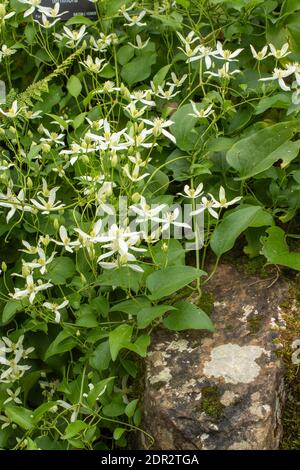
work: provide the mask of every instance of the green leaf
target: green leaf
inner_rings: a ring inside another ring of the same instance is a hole
[[[118,49],[117,55],[117,59],[120,64],[123,65],[124,65],[130,61],[134,55],[134,49],[129,45],[124,45]]]
[[[71,258],[67,257],[56,257],[51,263],[48,268],[48,271],[45,277],[50,280],[53,284],[57,285],[61,284],[65,284],[67,279],[73,277],[76,271],[74,263]]]
[[[37,33],[37,30],[34,24],[32,23],[27,23],[26,28],[25,26],[24,32],[26,39],[29,45],[32,45],[34,42],[35,37]]]
[[[174,10],[171,14],[167,15],[166,14],[162,15],[158,15],[152,14],[151,16],[161,22],[164,27],[170,29],[174,31],[180,31],[182,28],[182,24],[183,16],[179,13],[175,11]]]
[[[39,407],[34,410],[33,415],[33,419],[35,424],[37,424],[39,421],[44,415],[46,413],[56,406],[56,402],[54,401],[47,401],[49,402],[42,403]]]
[[[298,141],[288,142],[286,145],[283,152],[282,153],[280,159],[283,161],[279,164],[281,168],[286,168],[290,163],[292,161],[298,156],[300,147],[300,140],[296,140]]]
[[[35,441],[34,441],[30,438],[28,437],[26,438],[27,442],[26,450],[39,450],[39,448]]]
[[[266,230],[265,227],[257,227],[255,228],[248,228],[245,232],[245,237],[247,241],[247,245],[244,246],[243,250],[246,255],[250,258],[253,258],[259,256],[261,251],[262,246],[261,241],[262,236],[265,235]]]
[[[38,381],[40,378],[41,374],[42,373],[38,370],[33,371],[31,368],[31,371],[29,371],[23,376],[21,380],[22,388],[24,395],[24,403],[26,403],[28,397],[31,390],[35,385]],[[28,323],[27,326],[28,328]]]
[[[55,339],[50,345],[46,351],[45,356],[45,360],[46,360],[52,356],[66,352],[72,350],[77,344],[77,343],[76,339],[72,337],[70,333],[64,330],[62,330]]]
[[[40,449],[45,450],[67,450],[67,443],[64,441],[60,440],[59,442],[51,439],[49,436],[43,435],[39,435],[35,440],[36,443]]]
[[[108,339],[107,341],[101,342],[95,349],[89,359],[89,362],[90,366],[99,371],[106,370],[109,366],[111,359],[110,349]]]
[[[112,360],[115,361],[117,357],[120,350],[125,347],[129,344],[131,339],[133,328],[131,325],[126,324],[122,324],[109,333],[109,343]]]
[[[75,130],[79,128],[84,122],[87,114],[86,112],[83,112],[74,117],[72,124],[72,125]]]
[[[93,328],[98,326],[98,322],[95,313],[91,312],[92,313],[88,313],[81,316],[76,321],[76,325],[87,328]]]
[[[214,231],[212,236],[210,242],[211,247],[214,253],[219,257],[226,252],[233,248],[235,242],[242,232],[246,230],[251,224],[251,223],[255,218],[259,210],[261,209],[260,206],[250,206],[246,207],[240,206],[240,208],[231,213],[224,218]]]
[[[8,417],[11,421],[15,423],[23,429],[28,431],[32,429],[34,426],[33,413],[32,411],[22,407],[21,406],[7,405],[5,408],[5,412]]]
[[[184,301],[180,301],[175,304],[176,311],[171,313],[163,322],[164,326],[171,330],[176,331],[180,331],[188,329],[205,329],[211,331],[215,330],[212,322],[205,312],[195,305]]]
[[[68,128],[69,124],[63,119],[61,117],[54,114],[47,113],[47,115],[51,117],[54,120],[61,126],[66,130],[68,130]]]
[[[153,258],[153,260],[158,267],[162,268],[173,265],[185,265],[185,251],[178,239],[170,239],[167,244],[169,248],[165,249],[166,242],[165,240],[161,240],[151,249],[151,253]]]
[[[139,400],[138,399],[134,399],[136,400],[133,400],[129,403],[127,405],[125,409],[125,413],[129,418],[133,417],[134,414]]]
[[[4,325],[8,323],[13,319],[16,314],[17,313],[23,311],[25,306],[29,303],[23,300],[17,300],[11,299],[6,303],[2,313],[1,324],[2,325]]]
[[[126,430],[127,429],[123,428],[118,427],[117,429],[116,427],[113,433],[113,436],[114,440],[119,440],[126,431]]]
[[[154,76],[153,78],[153,82],[156,87],[159,85],[162,85],[171,66],[171,64],[168,64],[160,69]]]
[[[67,440],[73,437],[78,434],[85,429],[86,429],[90,426],[88,424],[83,421],[79,420],[77,420],[77,421],[69,423],[67,427],[66,428],[65,433],[62,437],[62,439]]]
[[[92,408],[95,404],[98,398],[105,393],[108,384],[113,381],[116,377],[109,377],[100,381],[92,388],[88,394],[87,399],[88,405]]]
[[[179,149],[175,149],[168,157],[166,161],[166,168],[170,169],[172,172],[174,180],[181,181],[186,181],[190,176],[191,172],[191,168],[190,159],[184,152]]]
[[[300,17],[300,12],[296,12],[288,17],[288,21],[286,22],[285,27],[288,32],[290,37],[289,37],[291,45],[293,52],[299,54],[300,52],[299,42],[300,38],[300,29],[299,25]]]
[[[183,266],[179,269],[175,266],[171,266],[165,269],[155,271],[148,276],[147,279],[146,284],[151,293],[150,297],[149,295],[150,300],[157,300],[170,295],[193,281],[198,278],[206,274],[205,272],[190,266]]]
[[[176,2],[177,4],[182,6],[187,9],[190,7],[190,0],[176,0]]]
[[[134,352],[140,356],[142,357],[146,357],[148,347],[150,344],[150,336],[148,335],[142,335],[140,336],[139,336],[135,342],[136,343],[128,343],[124,345],[125,348]]]
[[[115,75],[115,71],[114,67],[110,64],[107,64],[99,74],[99,76],[103,78],[110,79],[114,77]],[[92,96],[94,93],[95,92],[92,92]]]
[[[89,26],[93,26],[94,24],[94,22],[90,19],[84,16],[78,15],[76,15],[69,19],[66,23],[67,27],[68,25],[83,24]],[[92,5],[91,7],[91,11],[93,9]]]
[[[262,238],[262,242],[263,246],[261,252],[267,259],[268,263],[281,265],[295,270],[300,271],[300,252],[290,252],[285,237],[285,232],[281,228],[273,226],[267,230],[268,237]]]
[[[49,90],[47,93],[43,93],[41,96],[41,101],[40,101],[34,106],[33,111],[41,110],[45,113],[50,113],[52,108],[53,107],[60,102],[63,96],[62,86],[54,85],[54,84],[50,86],[49,85]]]
[[[113,17],[118,11],[122,5],[125,5],[126,6],[131,3],[131,0],[106,0],[102,2],[104,4],[105,10],[107,17]]]
[[[227,133],[231,134],[235,133],[245,127],[250,120],[253,114],[253,110],[252,106],[240,106],[236,112],[234,114],[230,120],[229,125],[225,128]]]
[[[102,412],[103,410],[104,415],[108,416],[109,417],[117,417],[124,414],[125,404],[119,399],[120,400],[115,399],[110,403],[109,404],[104,406]]]
[[[72,96],[76,98],[77,97],[80,95],[82,88],[81,82],[80,81],[78,77],[74,75],[71,75],[67,83],[67,87],[68,91],[71,95]]]
[[[139,369],[138,363],[130,359],[125,359],[122,357],[120,357],[120,361],[125,370],[131,377],[136,378],[138,373]]]
[[[275,162],[283,157],[287,153],[298,151],[298,147],[293,143],[288,141],[293,135],[295,131],[295,121],[280,123],[264,128],[237,142],[233,145],[226,155],[227,162],[239,173],[241,179],[247,179],[264,171],[271,167]]]
[[[139,312],[137,316],[137,322],[138,328],[142,329],[147,327],[148,325],[152,323],[152,321],[159,317],[162,317],[164,313],[168,312],[166,311],[174,310],[174,307],[167,305],[157,305],[159,306],[155,306],[146,308],[142,308]]]
[[[172,119],[173,123],[170,127],[171,132],[175,136],[176,140],[176,144],[181,150],[188,151],[192,150],[198,138],[198,135],[194,128],[199,118],[188,115],[194,112],[191,104],[185,104],[180,108],[172,115]],[[197,108],[200,109],[200,105],[196,105]]]
[[[156,61],[156,54],[151,52],[135,58],[125,65],[123,67],[121,72],[121,76],[124,81],[130,86],[134,84],[142,81],[148,78],[151,74],[151,67]]]
[[[299,0],[285,0],[283,3],[281,13],[284,15],[291,13],[294,13],[295,11],[300,9],[300,4]]]
[[[137,315],[139,311],[143,308],[151,306],[151,302],[145,297],[140,296],[142,297],[135,297],[135,298],[123,301],[116,304],[109,310],[112,312],[121,312],[125,313],[129,315]]]
[[[124,267],[119,269],[111,270],[106,270],[103,274],[98,277],[99,284],[102,286],[113,286],[120,287],[124,289],[131,289],[137,292],[141,286],[143,277],[143,273],[134,271],[129,268]]]
[[[162,171],[157,169],[157,168],[152,165],[148,164],[146,170],[150,173],[151,177],[149,179],[151,178],[150,182],[148,182],[147,186],[149,191],[153,194],[160,195],[158,194],[163,194],[167,191],[169,184],[169,179],[167,175]]]
[[[90,305],[95,312],[99,315],[99,313],[102,317],[106,318],[108,314],[109,310],[109,304],[108,300],[104,297],[103,296],[99,296],[91,300]]]
[[[274,225],[274,220],[272,214],[268,211],[261,207],[260,207],[249,225],[249,227],[256,227],[269,226]],[[243,207],[252,207],[254,206],[244,204]],[[233,211],[234,212],[240,208],[238,208]]]
[[[297,170],[292,172],[293,178],[300,186],[300,170]]]
[[[288,95],[283,93],[279,93],[269,97],[266,97],[262,98],[256,106],[255,113],[257,115],[262,113],[266,111],[267,109],[272,108],[286,109],[290,106],[291,101]]]

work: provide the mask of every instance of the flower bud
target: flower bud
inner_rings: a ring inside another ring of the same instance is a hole
[[[138,126],[138,133],[140,133],[144,128],[144,123],[145,122],[141,121]]]
[[[112,167],[116,168],[115,167],[117,166],[118,162],[118,157],[116,153],[114,153],[111,159],[111,163]]]
[[[44,126],[41,124],[40,124],[37,129],[37,131],[41,134],[45,133],[44,132]]]
[[[7,270],[7,266],[5,262],[3,261],[1,264],[1,268],[3,272],[6,272]]]
[[[53,222],[53,227],[54,225],[55,230],[58,230],[60,226],[60,224],[58,218],[55,218]]]
[[[140,201],[141,197],[141,195],[137,192],[135,192],[131,197],[131,198],[134,203],[138,203]]]
[[[31,178],[29,177],[28,176],[26,183],[27,183],[27,187],[30,191],[33,187],[33,183]]]
[[[31,274],[31,270],[25,263],[22,267],[22,276],[26,278],[27,276]]]
[[[128,88],[123,84],[121,84],[120,91],[120,92],[124,97],[126,99],[129,101],[130,101],[130,92]]]
[[[49,144],[45,142],[43,142],[41,146],[41,150],[45,153],[49,153],[51,149],[51,148],[50,144]]]

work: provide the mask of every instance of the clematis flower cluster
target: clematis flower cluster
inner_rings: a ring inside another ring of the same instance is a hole
[[[1,101],[0,209],[2,246],[0,265],[1,301],[5,306],[7,336],[0,345],[0,355],[3,413],[0,417],[2,428],[17,429],[16,447],[27,447],[18,427],[4,407],[32,408],[23,392],[23,377],[34,380],[34,393],[42,404],[41,434],[44,439],[53,423],[63,436],[67,436],[66,426],[76,421],[96,427],[107,401],[105,393],[117,394],[119,406],[128,405],[127,376],[134,370],[129,359],[124,361],[125,376],[98,392],[98,381],[106,378],[107,363],[113,328],[124,328],[126,312],[118,312],[111,306],[122,300],[131,302],[136,292],[142,303],[148,293],[147,276],[177,260],[182,261],[184,250],[176,239],[190,240],[198,247],[196,222],[211,217],[217,221],[225,210],[240,202],[241,197],[227,197],[223,187],[215,184],[205,191],[203,174],[210,169],[205,146],[212,136],[223,135],[220,123],[230,106],[228,82],[241,72],[238,63],[245,49],[186,30],[188,22],[178,32],[164,23],[167,17],[177,22],[175,12],[179,7],[183,17],[185,8],[172,0],[153,2],[124,2],[112,7],[110,3],[91,0],[100,15],[95,22],[81,19],[64,22],[66,5],[58,2],[49,7],[40,0],[16,0],[20,2],[17,15],[6,4],[0,7],[0,27],[21,18],[25,26],[24,41],[14,43],[14,37],[6,36],[0,47],[0,60],[7,69],[13,71],[6,101]],[[296,63],[286,64],[289,49],[285,46],[278,50],[270,45],[261,51],[251,50],[255,60],[274,59],[274,67],[287,73],[282,79],[286,87],[292,75],[300,83],[300,70]],[[160,28],[167,30],[166,43],[172,35],[175,55],[166,65],[160,57],[157,38]],[[143,353],[148,334],[140,336],[134,325],[133,343],[124,341],[120,355],[130,345],[132,352]],[[21,71],[16,74],[14,60],[28,56],[29,88],[22,89]],[[136,78],[141,69],[131,66],[146,59],[150,63],[144,69],[146,79]],[[101,17],[106,8],[115,11],[107,22]],[[58,375],[56,368],[63,360],[69,364]],[[86,433],[83,428],[73,439],[76,444]],[[26,435],[29,445],[35,445],[34,433]],[[128,315],[129,327],[136,324],[131,311]],[[180,123],[178,116],[182,109],[189,109]],[[189,146],[195,138],[194,150]],[[141,280],[139,292],[134,290]],[[186,129],[191,121],[193,129]],[[101,351],[101,361],[96,355]]]
[[[12,384],[18,381],[23,376],[25,372],[32,367],[24,362],[28,357],[34,350],[34,347],[30,347],[25,350],[23,345],[24,335],[21,335],[15,343],[10,339],[8,337],[2,336],[0,343],[0,364],[4,367],[0,375],[0,383],[7,383]],[[11,392],[7,394],[11,396]]]

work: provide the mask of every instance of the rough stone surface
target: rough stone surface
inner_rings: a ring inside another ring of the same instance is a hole
[[[238,272],[233,266],[222,264],[209,284],[210,291],[214,294],[214,305],[212,316],[215,326],[215,333],[192,330],[178,334],[162,329],[156,331],[150,353],[146,363],[143,428],[156,439],[151,449],[192,449],[277,449],[281,435],[281,411],[284,398],[283,367],[276,354],[274,325],[279,324],[284,327],[280,312],[280,304],[288,295],[288,284],[280,279],[269,289],[270,281],[263,280]],[[146,448],[150,446],[147,438],[143,437],[139,447]],[[196,303],[198,298],[194,297],[192,301]]]

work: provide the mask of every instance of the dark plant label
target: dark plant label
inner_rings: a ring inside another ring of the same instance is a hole
[[[60,5],[59,13],[65,12],[65,14],[60,17],[62,21],[64,21],[74,16],[84,16],[92,19],[97,16],[96,11],[95,4],[88,0],[41,0],[41,6],[45,7],[54,8],[55,3],[59,3]],[[40,19],[42,15],[35,10],[35,18]],[[51,21],[51,18],[48,19]]]

